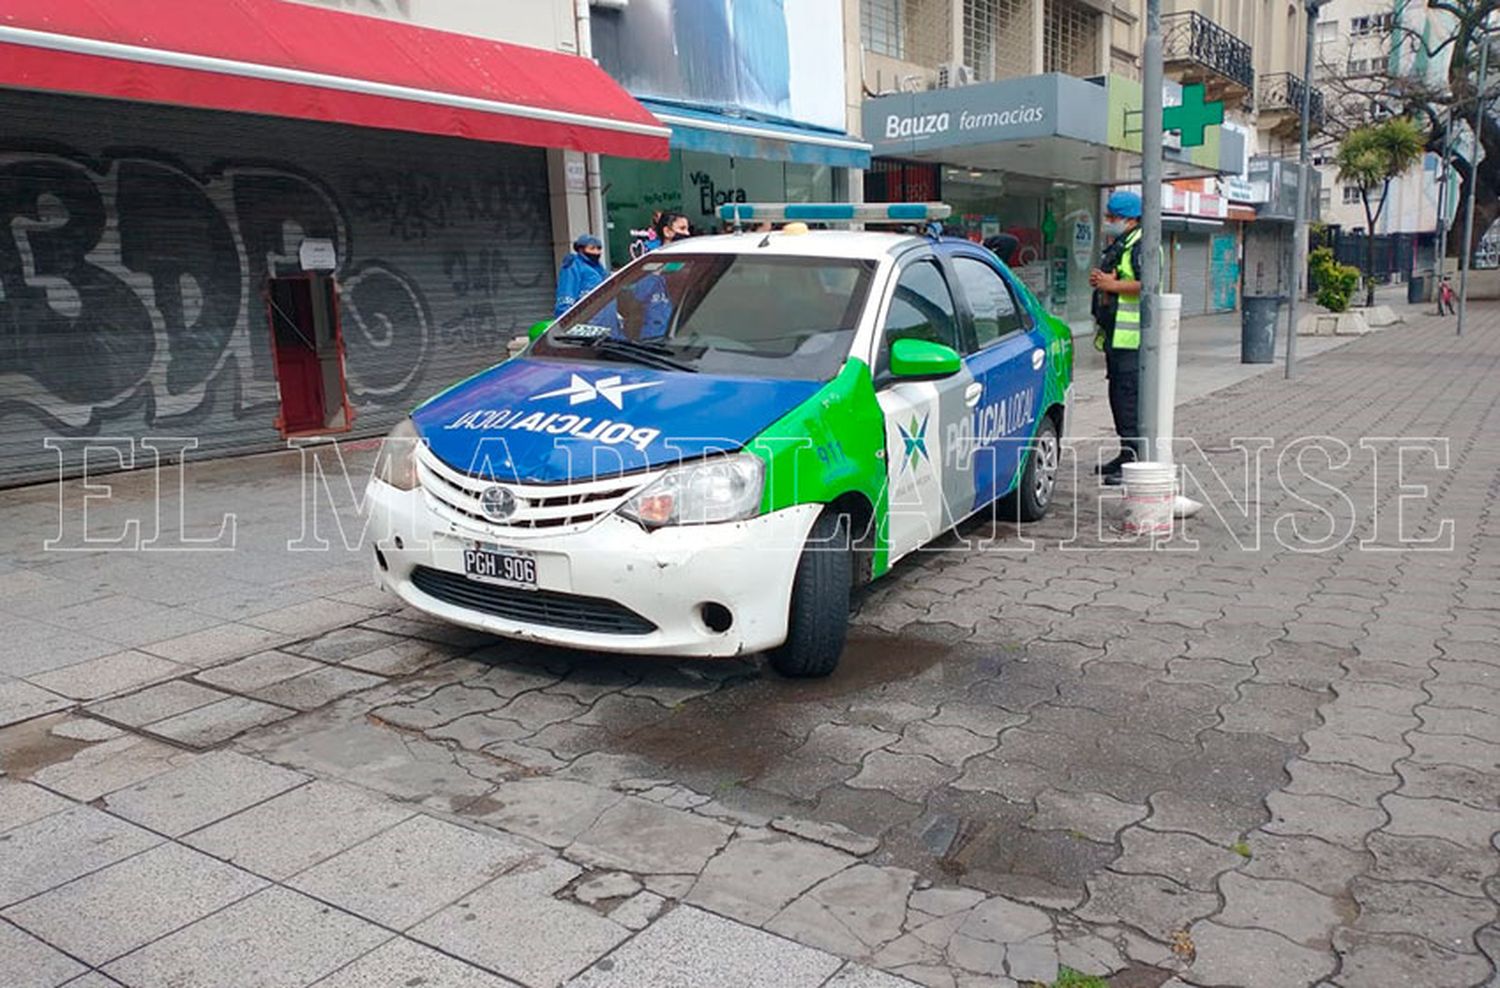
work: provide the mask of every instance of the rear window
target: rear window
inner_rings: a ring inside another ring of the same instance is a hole
[[[585,345],[592,339],[605,336],[651,343],[668,350],[673,358],[705,373],[805,380],[829,380],[843,366],[868,293],[875,262],[836,258],[759,257],[752,254],[673,254],[647,258],[614,275],[538,340],[531,353],[536,356],[563,359],[597,359],[608,351],[596,351]]]

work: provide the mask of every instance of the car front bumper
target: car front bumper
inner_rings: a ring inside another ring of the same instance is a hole
[[[512,530],[475,521],[460,523],[433,510],[420,488],[404,492],[376,479],[368,488],[369,534],[376,547],[376,581],[410,606],[451,623],[504,636],[584,649],[639,654],[724,657],[766,650],[784,642],[796,563],[821,506],[803,505],[732,523],[646,529],[612,513],[585,527],[562,532]],[[535,590],[502,587],[465,578],[462,552],[478,543],[534,556],[538,583]],[[714,631],[705,620],[704,604],[722,604],[733,620],[726,630]]]

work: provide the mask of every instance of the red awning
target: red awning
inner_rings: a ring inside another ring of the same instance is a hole
[[[579,57],[277,0],[3,0],[0,4],[0,86],[307,119],[508,143],[552,147],[643,158],[667,159],[669,131],[594,63]]]

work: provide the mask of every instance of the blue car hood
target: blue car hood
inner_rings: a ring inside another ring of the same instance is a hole
[[[515,358],[465,381],[421,404],[411,417],[432,452],[448,466],[471,474],[516,482],[551,483],[583,480],[669,464],[713,451],[736,450],[822,387],[816,382],[732,377],[669,371],[621,364]]]

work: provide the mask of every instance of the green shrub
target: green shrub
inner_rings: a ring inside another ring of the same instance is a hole
[[[1334,313],[1347,311],[1351,299],[1358,286],[1359,276],[1358,268],[1338,263],[1331,248],[1317,248],[1309,254],[1309,277],[1315,290],[1317,303]]]

